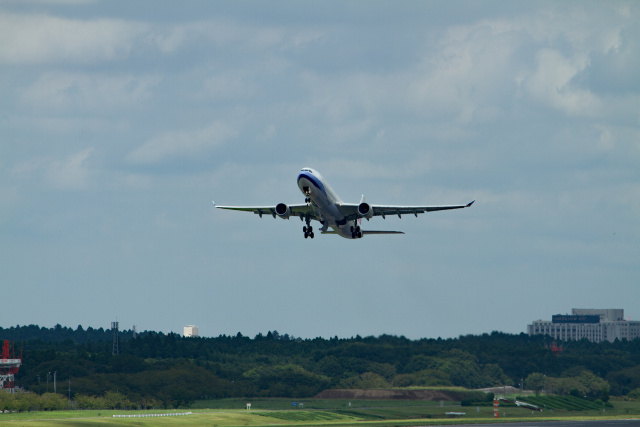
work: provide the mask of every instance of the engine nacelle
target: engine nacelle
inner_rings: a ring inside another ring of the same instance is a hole
[[[276,205],[275,211],[277,215],[284,219],[289,219],[291,212],[290,208],[285,204],[284,203],[280,203]]]
[[[369,219],[372,218],[373,214],[373,209],[368,203],[364,202],[363,202],[358,205],[358,212],[359,216]]]

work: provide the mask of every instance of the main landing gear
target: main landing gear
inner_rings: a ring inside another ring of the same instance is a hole
[[[356,226],[356,227],[351,226],[352,239],[353,238],[361,238],[363,234],[362,233],[360,226]]]
[[[313,228],[310,224],[311,219],[310,216],[306,216],[305,219],[306,224],[303,228],[304,235],[305,239],[309,237],[314,238]]]
[[[309,237],[313,239],[314,238],[313,227],[309,225],[310,226],[303,226],[304,237],[307,238]]]

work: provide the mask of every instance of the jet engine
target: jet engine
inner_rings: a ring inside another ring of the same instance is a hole
[[[358,205],[358,212],[359,216],[369,219],[373,217],[373,209],[368,203],[364,202],[363,202]]]
[[[289,219],[291,212],[290,208],[285,204],[284,203],[280,203],[276,205],[275,210],[277,215],[284,219]]]

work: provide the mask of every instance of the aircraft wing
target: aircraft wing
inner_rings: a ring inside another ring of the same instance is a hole
[[[278,216],[276,213],[276,206],[216,206],[214,202],[214,207],[222,209],[251,212],[262,217],[263,214],[270,215],[274,217]],[[315,219],[315,213],[312,207],[306,204],[297,204],[293,205],[286,205],[290,210],[290,215],[293,216],[305,217],[309,215],[311,219]]]
[[[465,205],[452,205],[430,206],[407,206],[385,205],[370,205],[370,208],[373,212],[371,216],[381,216],[385,217],[388,215],[397,215],[400,217],[404,214],[412,214],[416,216],[423,213],[436,211],[458,209],[470,207],[475,201],[475,200]],[[349,219],[352,219],[366,216],[358,213],[358,208],[359,204],[342,204],[337,207],[343,215]]]

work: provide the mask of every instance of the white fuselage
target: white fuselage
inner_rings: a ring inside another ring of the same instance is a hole
[[[301,191],[310,201],[311,205],[323,226],[321,230],[325,232],[329,226],[338,234],[343,237],[352,239],[352,227],[356,227],[356,221],[353,220],[349,221],[341,214],[337,206],[343,202],[317,171],[309,168],[303,168],[300,172],[297,179],[298,185]]]

